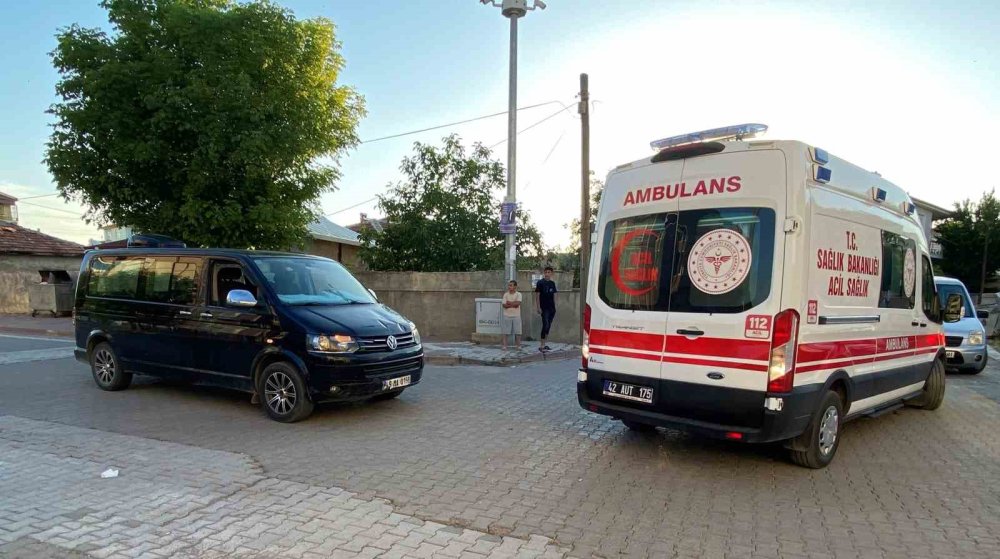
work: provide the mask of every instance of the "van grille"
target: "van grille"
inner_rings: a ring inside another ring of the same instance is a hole
[[[947,347],[956,347],[961,346],[963,340],[963,336],[945,336],[945,343]]]
[[[358,337],[359,350],[363,352],[386,352],[391,351],[387,343],[387,336],[373,336],[369,337]],[[415,345],[412,332],[401,334],[394,336],[397,342],[397,349],[401,349],[411,347]]]
[[[423,356],[419,354],[415,357],[381,363],[377,363],[365,366],[363,370],[366,377],[397,376],[402,373],[412,372],[420,370],[422,366]]]

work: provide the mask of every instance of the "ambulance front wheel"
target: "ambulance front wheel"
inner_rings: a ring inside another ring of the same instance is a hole
[[[825,468],[833,459],[840,444],[840,433],[843,416],[843,403],[840,396],[835,391],[827,391],[822,400],[807,429],[798,437],[792,441],[790,454],[793,462],[801,466],[816,469]]]
[[[933,364],[931,371],[925,383],[922,394],[906,403],[909,405],[927,410],[935,410],[942,404],[945,393],[945,381],[946,377],[944,364],[941,359],[936,359]]]

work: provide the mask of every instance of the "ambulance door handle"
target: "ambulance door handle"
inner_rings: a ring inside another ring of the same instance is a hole
[[[688,336],[700,336],[705,335],[703,331],[696,329],[678,329],[676,332],[681,335]]]
[[[912,323],[911,321],[911,326],[915,327],[921,325],[918,322],[914,321]]]

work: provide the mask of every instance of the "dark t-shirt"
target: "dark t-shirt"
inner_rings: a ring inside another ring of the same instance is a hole
[[[535,291],[539,293],[539,302],[541,310],[555,310],[554,294],[557,293],[557,288],[554,281],[542,279],[537,282]]]

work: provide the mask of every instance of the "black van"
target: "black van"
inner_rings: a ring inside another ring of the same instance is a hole
[[[121,390],[129,386],[134,373],[204,383],[250,392],[260,399],[270,417],[281,422],[295,422],[309,416],[316,402],[394,398],[421,379],[423,355],[419,332],[413,323],[381,303],[339,263],[323,258],[290,253],[209,249],[163,248],[93,250],[84,255],[77,287],[74,314],[77,358],[90,364],[96,384],[104,390]]]

